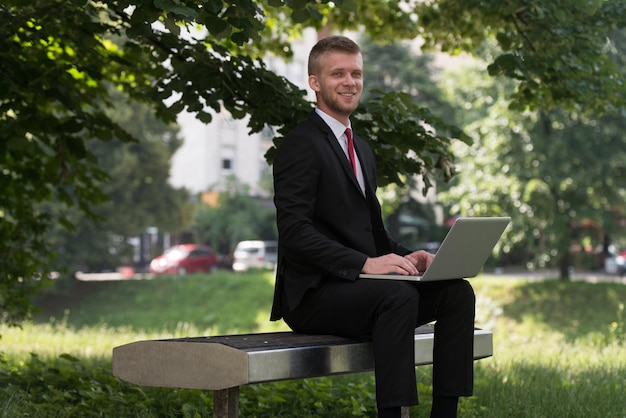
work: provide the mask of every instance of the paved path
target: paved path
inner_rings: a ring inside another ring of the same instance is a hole
[[[77,272],[75,276],[77,280],[86,281],[102,281],[125,280],[132,280],[149,279],[153,278],[153,275],[149,273],[134,273],[126,271],[115,271],[117,272],[95,273],[89,273]]]
[[[486,271],[482,274],[485,276],[518,278],[532,281],[534,280],[557,279],[559,275],[558,270],[541,270],[535,271],[513,270],[504,269],[498,272],[492,272]],[[76,279],[83,281],[100,281],[123,280],[133,280],[150,279],[155,276],[149,273],[141,273],[133,274],[128,271],[116,271],[118,272],[96,273],[84,273],[80,272],[76,273]],[[620,277],[616,275],[607,274],[603,272],[598,272],[582,271],[578,272],[574,271],[570,278],[573,281],[586,281],[594,283],[601,282],[613,282],[626,284],[626,277]]]
[[[504,277],[517,278],[529,280],[559,279],[559,271],[555,269],[550,269],[531,271],[509,269],[505,269],[499,272],[490,272],[486,271],[482,274],[485,276]],[[610,274],[600,271],[575,271],[570,274],[570,280],[575,281],[585,281],[594,283],[601,282],[613,282],[626,284],[626,277],[620,277],[615,274]]]

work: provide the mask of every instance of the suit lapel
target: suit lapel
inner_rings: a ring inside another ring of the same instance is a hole
[[[339,142],[330,128],[318,114],[313,111],[311,117],[312,120],[317,127],[323,132],[325,139],[329,144],[333,150],[336,157],[344,172],[347,177],[360,193],[362,196],[363,193],[350,164],[350,162],[347,158]],[[355,144],[355,150],[357,153],[365,178],[365,170],[362,158]]]

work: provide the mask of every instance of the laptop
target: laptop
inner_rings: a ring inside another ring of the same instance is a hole
[[[410,276],[395,274],[360,274],[359,278],[376,279],[387,279],[417,281],[423,282],[475,277],[480,272],[502,234],[510,221],[510,217],[460,217],[455,222],[444,239],[436,253],[434,258],[426,271],[416,276]]]

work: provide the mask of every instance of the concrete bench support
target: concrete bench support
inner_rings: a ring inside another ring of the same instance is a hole
[[[290,380],[369,371],[373,370],[374,363],[371,343],[327,335],[307,335],[288,332],[206,337],[191,337],[172,339],[139,341],[113,348],[113,375],[128,382],[144,386],[172,387],[214,390],[214,418],[234,418],[238,416],[238,402],[239,386],[249,384],[285,380]],[[415,330],[415,365],[431,364],[434,339],[433,325],[424,325]],[[493,354],[492,332],[486,330],[476,329],[474,333],[474,359],[489,357]]]

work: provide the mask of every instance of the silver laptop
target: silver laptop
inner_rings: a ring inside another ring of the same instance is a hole
[[[502,234],[510,221],[510,217],[462,217],[457,219],[444,239],[435,256],[427,270],[418,276],[408,276],[396,274],[360,274],[360,278],[377,279],[388,279],[418,281],[432,281],[474,277],[480,272]]]

